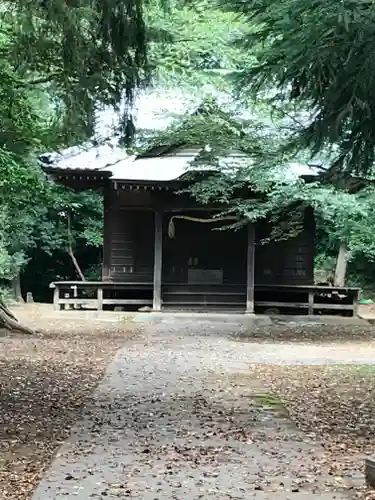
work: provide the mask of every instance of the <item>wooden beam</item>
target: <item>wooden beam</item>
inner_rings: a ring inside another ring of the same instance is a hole
[[[102,305],[152,305],[152,300],[146,299],[116,299],[106,298],[101,301]],[[97,299],[77,298],[59,299],[59,304],[79,305],[79,304],[95,306],[97,309],[98,301]]]
[[[163,220],[163,216],[162,212],[157,211],[155,214],[155,228],[154,251],[154,269],[153,292],[153,311],[161,311],[161,291],[162,269],[162,258]]]
[[[256,301],[257,306],[260,306],[269,308],[273,307],[274,308],[284,307],[295,308],[299,308],[308,309],[309,305],[307,302],[294,302],[274,301],[270,301],[264,300],[266,301]]]
[[[308,309],[310,314],[314,314],[314,310],[346,310],[353,311],[355,306],[352,304],[342,304],[322,303],[314,304],[312,309],[310,312],[310,303],[306,302],[294,302],[272,301],[256,301],[257,306],[268,307],[276,307],[274,308],[283,307],[287,307],[292,309],[299,308]]]
[[[150,299],[114,299],[111,298],[107,299],[103,299],[103,305],[147,305],[152,306],[152,300]]]
[[[99,286],[105,287],[107,289],[115,289],[119,288],[124,289],[135,287],[145,288],[146,287],[152,289],[153,282],[149,281],[110,281],[58,281],[53,283],[48,287],[53,288],[57,287],[61,289],[71,289],[73,285],[80,289],[92,288],[96,288]]]
[[[59,304],[64,305],[78,305],[93,306],[93,309],[97,309],[97,299],[93,298],[95,299],[80,298],[76,297],[78,298],[69,298],[59,299]]]
[[[247,277],[246,300],[246,313],[250,314],[254,313],[254,275],[255,253],[255,235],[254,224],[249,224],[248,229],[248,238],[247,261]]]
[[[103,250],[102,279],[107,281],[110,277],[111,261],[112,230],[112,221],[113,213],[112,206],[113,202],[112,195],[112,191],[109,184],[104,188],[103,204],[104,202],[104,218],[103,241]]]

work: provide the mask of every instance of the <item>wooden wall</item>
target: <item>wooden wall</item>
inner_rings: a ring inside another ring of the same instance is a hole
[[[105,222],[103,280],[152,283],[153,279],[154,251],[154,208],[159,208],[165,195],[142,191],[128,193],[111,191],[105,197]],[[163,256],[163,283],[188,283],[188,269],[223,269],[223,284],[234,285],[245,285],[246,279],[247,231],[211,231],[213,225],[183,220],[175,220],[175,239],[170,239],[167,234],[169,220],[176,212],[164,213]],[[256,228],[255,275],[255,284],[311,285],[314,281],[313,271],[314,255],[314,226],[312,212],[306,213],[305,230],[294,239],[262,245],[261,240],[266,236],[268,229],[266,224],[258,224]],[[188,211],[189,215],[207,218],[210,214]]]
[[[108,251],[104,253],[107,261],[105,262],[103,279],[110,279],[116,281],[143,282],[153,282],[154,242],[154,215],[152,211],[138,210],[130,210],[120,209],[113,212],[110,221],[110,230],[106,228],[104,241]]]
[[[267,223],[258,223],[256,230],[256,240],[257,242],[255,256],[255,284],[303,285],[314,285],[314,279],[315,234],[314,218],[311,210],[307,210],[305,216],[304,230],[295,237],[287,240],[262,244],[262,240],[269,235],[270,229]]]
[[[222,231],[217,229],[224,226],[223,221],[214,224],[197,222],[180,219],[174,219],[175,235],[174,239],[168,238],[168,224],[174,214],[167,212],[164,216],[163,261],[163,283],[188,283],[189,270],[193,272],[201,270],[222,272],[222,284],[241,284],[246,282],[247,234],[247,230],[243,228],[237,231]],[[187,215],[199,218],[210,218],[210,213],[191,212]]]

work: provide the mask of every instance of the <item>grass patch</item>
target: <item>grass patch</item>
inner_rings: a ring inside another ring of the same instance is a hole
[[[375,446],[375,365],[317,365],[311,366],[305,365],[273,366],[267,365],[257,366],[257,373],[269,392],[279,397],[286,405],[292,418],[300,429],[316,434],[326,444],[334,442],[341,446],[357,450],[364,455]]]
[[[262,407],[266,407],[272,410],[273,413],[280,417],[287,417],[289,416],[288,412],[286,408],[278,397],[271,393],[257,393],[250,396],[253,401],[254,401],[257,406]]]

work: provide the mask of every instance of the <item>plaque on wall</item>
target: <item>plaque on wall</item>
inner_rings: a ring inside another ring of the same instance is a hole
[[[223,284],[223,269],[188,269],[188,284]]]

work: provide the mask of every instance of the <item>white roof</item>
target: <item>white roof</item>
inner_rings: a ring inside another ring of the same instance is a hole
[[[68,149],[60,153],[45,154],[42,158],[43,164],[47,160],[50,168],[66,170],[85,170],[107,172],[112,172],[112,180],[147,181],[171,181],[179,178],[185,173],[193,169],[191,163],[201,148],[178,149],[159,156],[149,157],[131,157],[126,154],[125,150],[118,145],[118,139],[111,137],[105,141],[101,139],[111,133],[116,115],[111,108],[101,110],[98,115],[98,130],[95,136],[101,144],[97,145],[89,144]],[[170,89],[154,89],[140,94],[135,104],[137,125],[139,129],[159,130],[173,123],[173,115],[183,115],[197,107],[202,101],[204,94],[212,95],[212,87],[199,90],[197,95],[186,96],[186,90]],[[292,178],[308,175],[316,175],[316,170],[306,165],[294,163],[286,169],[278,169],[282,178]],[[215,98],[220,102],[227,102],[228,98],[226,94],[215,91]],[[232,167],[234,158],[230,157]]]
[[[61,153],[54,153],[42,155],[42,161],[47,160],[51,168],[66,170],[107,170],[111,166],[122,160],[129,158],[125,151],[112,143],[108,142],[99,146],[86,145],[73,147],[66,150]]]
[[[163,157],[143,158],[132,158],[118,163],[110,167],[112,174],[111,179],[116,180],[159,181],[172,181],[178,179],[189,170],[189,163],[194,159],[190,156],[186,157],[161,156]]]
[[[133,157],[115,164],[109,167],[112,173],[112,180],[160,181],[158,182],[177,180],[187,173],[192,171],[213,170],[213,168],[208,166],[195,166],[192,163],[201,151],[201,147],[193,147],[189,148],[175,148],[159,156],[143,157]],[[238,161],[247,160],[247,156],[240,152],[233,152],[227,159],[234,168]]]
[[[67,170],[84,170],[105,172],[112,172],[111,179],[116,181],[165,182],[176,180],[188,172],[199,170],[213,170],[209,167],[194,167],[192,163],[199,153],[201,148],[197,147],[189,148],[177,148],[157,156],[144,157],[128,156],[119,148],[107,145],[87,149],[74,147],[70,154],[49,156],[52,168]],[[288,167],[277,169],[271,172],[272,177],[292,180],[302,176],[318,175],[316,169],[307,165],[292,162]],[[240,168],[244,163],[248,164],[248,160],[245,154],[239,152],[235,152],[221,161],[223,167],[227,165],[229,174],[234,168]]]

